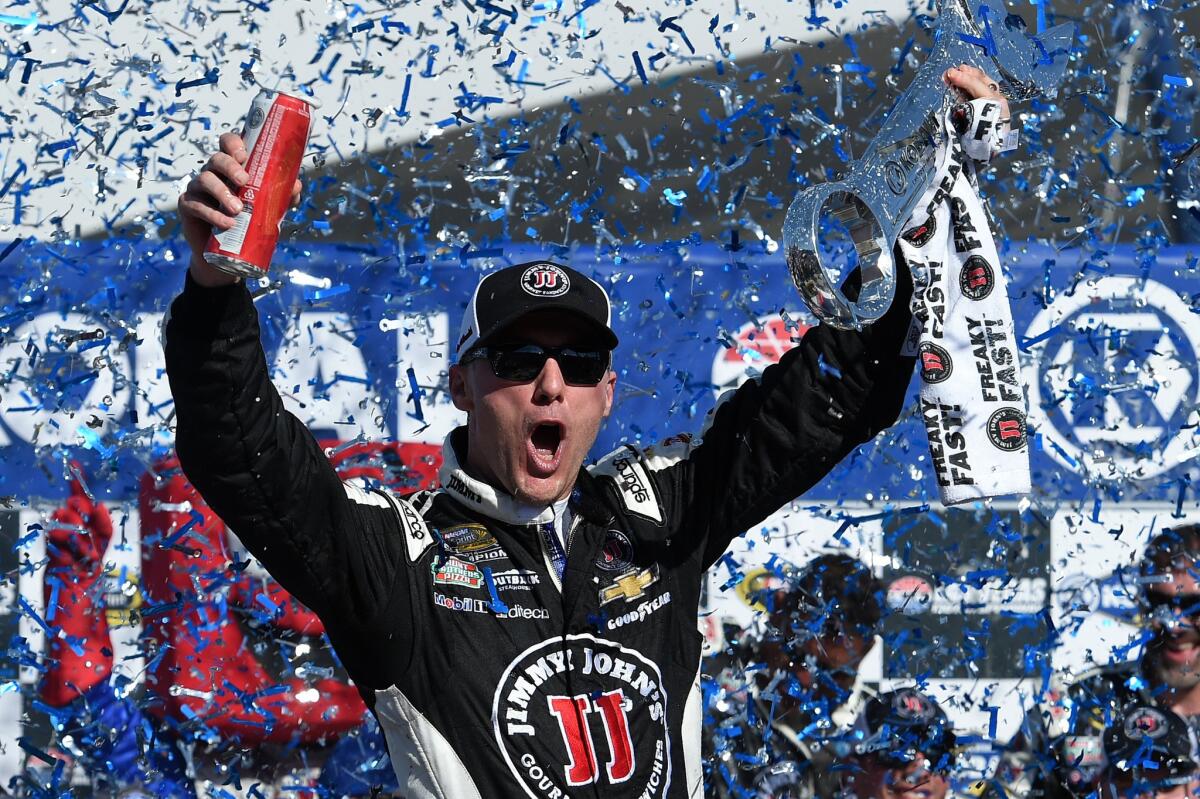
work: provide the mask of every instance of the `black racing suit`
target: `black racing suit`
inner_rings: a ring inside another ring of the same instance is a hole
[[[990,798],[1070,799],[1092,795],[1103,767],[1102,740],[1106,725],[1128,704],[1156,705],[1165,688],[1147,674],[1142,661],[1128,661],[1099,668],[1086,673],[1069,685],[1052,686],[1042,701],[1027,713],[1019,730],[1002,753],[994,776],[983,794]],[[1187,719],[1195,737],[1199,719],[1192,717]]]
[[[285,588],[321,616],[336,652],[384,730],[403,793],[408,797],[698,797],[701,785],[698,603],[702,576],[735,537],[811,487],[847,454],[898,418],[913,362],[899,354],[909,326],[911,285],[902,285],[889,316],[860,333],[819,326],[758,379],[746,383],[717,407],[701,439],[676,437],[644,451],[625,446],[580,473],[570,501],[572,518],[562,588],[548,561],[547,517],[530,524],[510,498],[465,473],[466,431],[462,427],[447,438],[439,489],[401,497],[342,483],[305,426],[285,410],[268,374],[255,308],[245,285],[204,289],[189,279],[165,322],[166,360],[177,412],[177,450],[184,470],[202,496]]]

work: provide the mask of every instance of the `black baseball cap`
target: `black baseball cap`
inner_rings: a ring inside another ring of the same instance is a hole
[[[542,260],[507,267],[484,276],[479,282],[466,308],[453,353],[456,360],[478,346],[488,344],[495,335],[530,313],[546,310],[560,310],[574,314],[595,332],[597,342],[610,351],[620,342],[611,328],[611,303],[605,290],[598,282],[567,266]]]
[[[953,764],[956,738],[946,713],[930,698],[916,689],[910,687],[883,693],[870,699],[860,714],[851,732],[854,753],[860,756],[873,755],[886,764],[902,768],[922,755],[929,761],[933,770],[941,772],[949,771]]]
[[[1162,772],[1168,781],[1179,782],[1189,781],[1199,768],[1194,757],[1187,723],[1175,713],[1167,708],[1134,703],[1120,710],[1104,733],[1104,750],[1109,769],[1127,772]]]

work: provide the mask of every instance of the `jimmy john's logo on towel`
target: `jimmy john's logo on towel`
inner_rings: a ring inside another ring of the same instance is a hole
[[[984,299],[989,296],[995,284],[994,273],[986,259],[979,255],[972,255],[965,262],[960,272],[959,279],[960,290],[964,296],[976,301]]]
[[[657,664],[637,651],[588,634],[551,638],[533,646],[514,659],[502,675],[493,700],[492,719],[496,740],[512,773],[527,795],[536,799],[561,799],[584,794],[616,799],[660,799],[668,794],[672,774],[670,735],[667,723],[667,693]]]
[[[922,379],[927,383],[933,384],[942,382],[949,378],[953,371],[953,365],[951,357],[947,350],[930,342],[920,343],[919,350]]]
[[[911,244],[917,247],[923,247],[929,242],[936,231],[936,216],[930,215],[924,222],[909,229],[902,234],[902,238]]]
[[[993,445],[1004,451],[1013,451],[1018,450],[1025,446],[1027,437],[1026,424],[1024,413],[1017,408],[1005,407],[996,411],[990,416],[987,427],[988,436]]]

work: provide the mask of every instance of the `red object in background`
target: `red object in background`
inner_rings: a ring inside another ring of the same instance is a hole
[[[146,709],[182,721],[199,720],[222,735],[250,745],[262,742],[312,743],[351,730],[361,723],[366,710],[356,689],[343,678],[328,677],[310,683],[294,677],[281,682],[261,663],[233,606],[269,619],[269,630],[317,638],[325,631],[318,617],[272,580],[253,579],[234,569],[225,526],[196,493],[173,458],[161,462],[142,479],[139,500],[142,542],[143,635],[150,643],[147,688],[156,698]],[[106,506],[90,500],[77,480],[64,506],[52,515],[56,523],[48,532],[49,565],[44,588],[49,619],[66,634],[51,640],[41,692],[47,704],[62,707],[111,675],[113,655],[101,592],[104,553],[113,530]],[[367,478],[400,493],[432,485],[441,454],[434,445],[354,442],[344,446],[335,441],[322,443],[341,479]]]
[[[42,677],[41,694],[43,700],[53,707],[63,707],[108,677],[112,667],[112,646],[105,614],[95,610],[102,589],[103,557],[113,531],[110,515],[105,506],[90,499],[78,480],[72,480],[67,501],[52,516],[53,523],[47,531],[47,549],[48,565],[43,587],[46,622],[62,632],[47,641],[46,671]]]
[[[291,200],[293,186],[298,176],[311,126],[311,104],[304,99],[264,89],[255,98],[248,113],[243,138],[249,157],[245,167],[250,180],[237,192],[244,208],[236,217],[232,229],[212,232],[205,250],[205,260],[222,271],[242,277],[261,277],[267,272],[277,244],[281,222]]]
[[[258,659],[242,626],[222,596],[252,602],[260,589],[226,590],[239,575],[232,571],[225,525],[202,500],[173,460],[157,464],[157,477],[149,473],[142,478],[139,502],[142,531],[142,586],[147,600],[142,634],[153,643],[154,660],[147,676],[148,688],[160,698],[155,707],[178,719],[197,718],[209,727],[246,744],[268,741],[312,743],[353,729],[361,723],[366,710],[356,689],[343,679],[322,679],[310,685],[295,676],[280,685]],[[268,592],[286,612],[288,629],[311,635],[323,634],[321,621],[271,581]]]

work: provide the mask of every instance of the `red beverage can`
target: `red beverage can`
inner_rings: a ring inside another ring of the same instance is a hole
[[[294,182],[298,177],[311,126],[311,103],[303,98],[264,89],[253,100],[242,137],[250,156],[244,167],[250,178],[237,194],[244,206],[232,227],[223,231],[213,230],[203,256],[207,262],[223,272],[243,277],[263,277],[267,272],[277,244],[282,219],[290,203]]]

